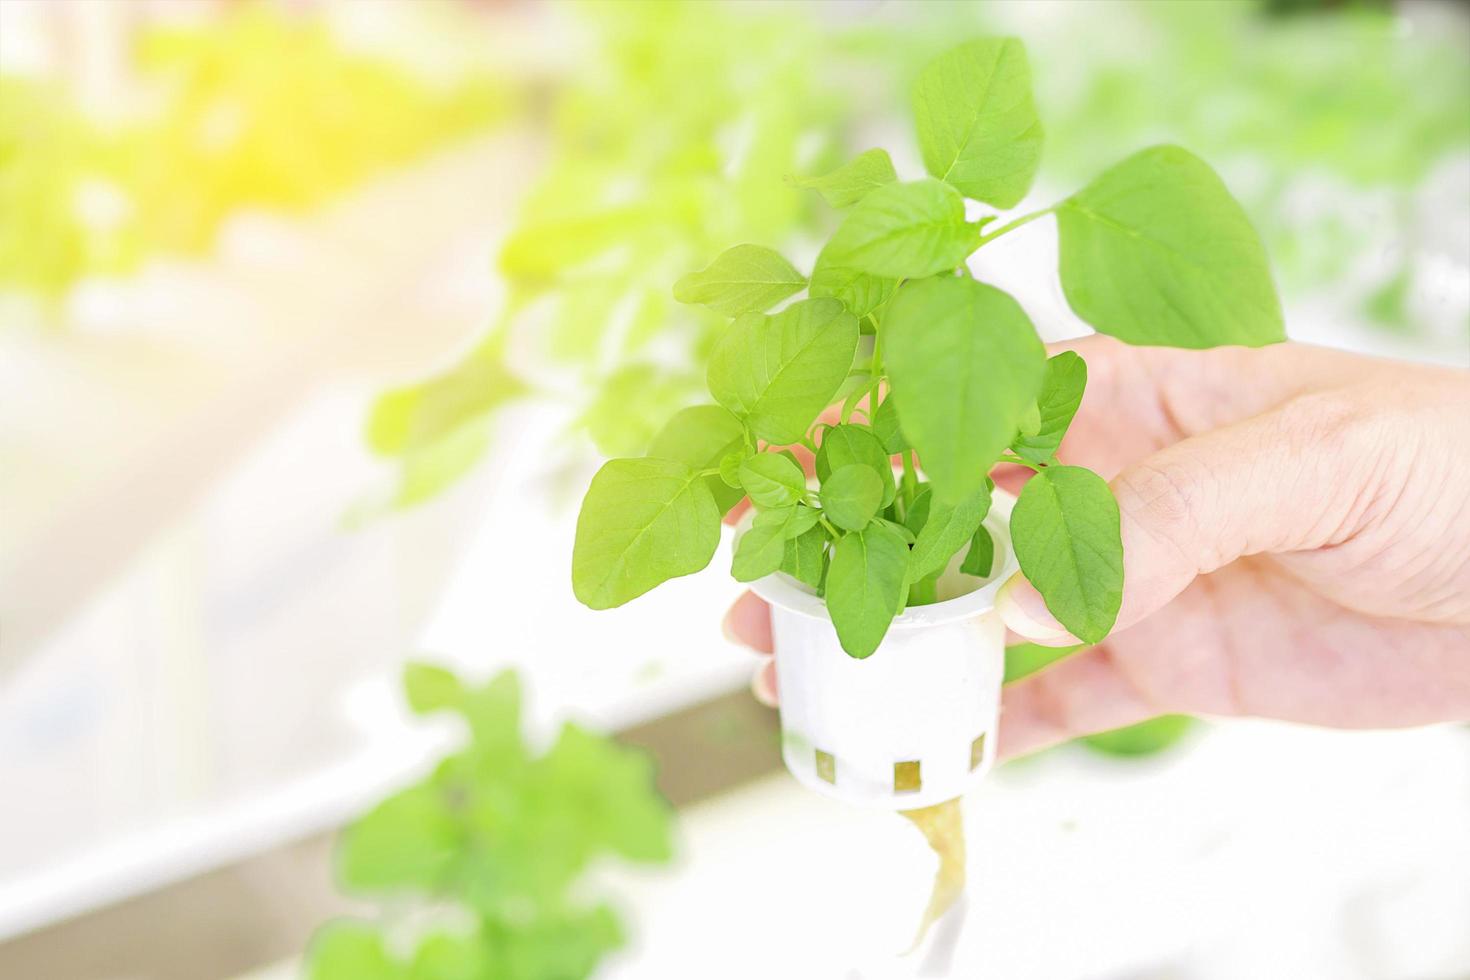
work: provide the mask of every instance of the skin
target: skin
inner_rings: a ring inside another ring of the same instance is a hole
[[[1195,351],[1131,347],[1098,335],[1051,347],[1075,350],[1087,360],[1090,384],[1058,457],[1091,468],[1109,480],[1120,509],[1126,589],[1115,630],[1104,642],[1011,685],[1004,691],[999,750],[1004,757],[1025,754],[1065,740],[1173,713],[1264,717],[1341,728],[1401,727],[1470,719],[1470,372],[1394,362],[1297,344]],[[997,606],[1013,635],[1051,646],[1075,643],[1047,612],[1039,594],[1017,574],[1002,588]],[[749,592],[736,601],[725,619],[726,635],[764,654],[772,652],[769,609]],[[756,672],[756,695],[774,704],[774,671],[768,659]],[[1027,474],[1002,468],[996,480],[1017,491]]]

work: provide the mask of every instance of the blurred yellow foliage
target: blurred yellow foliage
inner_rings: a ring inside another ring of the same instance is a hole
[[[151,26],[139,37],[132,62],[141,83],[158,92],[157,111],[106,130],[80,113],[60,87],[12,77],[0,79],[0,284],[56,299],[84,276],[127,272],[152,253],[196,254],[209,250],[224,219],[245,206],[297,212],[442,143],[487,125],[510,112],[514,96],[509,86],[486,72],[462,79],[452,87],[436,88],[386,59],[345,50],[319,20],[252,3],[196,26]]]

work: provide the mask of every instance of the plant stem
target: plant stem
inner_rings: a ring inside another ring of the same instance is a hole
[[[1056,205],[1024,215],[1000,227],[995,231],[981,236],[977,244],[977,248],[1014,230],[1034,220],[1054,212]]]
[[[1044,467],[1042,465],[1012,454],[1007,453],[1001,456],[998,462],[1024,466],[1038,472]]]
[[[917,480],[915,464],[912,450],[905,450],[901,455],[903,470],[903,484],[905,503],[905,510],[912,506],[917,494]]]

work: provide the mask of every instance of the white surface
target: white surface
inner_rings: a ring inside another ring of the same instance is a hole
[[[1460,980],[1470,974],[1470,729],[1460,726],[1397,732],[1340,733],[1268,722],[1234,721],[1213,727],[1162,758],[1129,763],[1070,749],[1002,769],[965,799],[970,881],[968,925],[960,937],[953,977],[1024,980]],[[637,944],[601,974],[607,980],[869,980],[912,973],[913,963],[901,959],[928,895],[936,861],[915,829],[896,815],[842,805],[810,793],[783,774],[686,812],[679,868],[672,874],[616,874],[611,881],[632,917]]]
[[[783,757],[790,772],[809,789],[848,803],[897,810],[927,807],[961,795],[988,771],[994,760],[997,739],[995,733],[1004,668],[1004,627],[994,609],[995,594],[1017,567],[1006,528],[1015,497],[997,490],[985,524],[996,543],[996,573],[980,588],[939,603],[910,607],[895,619],[875,652],[860,661],[845,654],[824,603],[809,589],[780,572],[754,583],[753,590],[772,605],[772,626],[781,703]],[[919,790],[895,793],[895,763],[919,762]],[[819,750],[833,756],[833,783],[818,774],[815,753]],[[960,578],[957,554],[940,585],[941,595]],[[972,742],[984,737],[983,759],[972,767]]]
[[[718,621],[737,586],[717,573],[672,582],[660,594],[611,613],[595,613],[578,605],[567,587],[575,500],[565,489],[582,475],[554,475],[546,453],[567,420],[549,407],[520,408],[505,417],[489,464],[473,479],[430,506],[353,532],[340,521],[373,472],[357,439],[364,393],[341,392],[319,399],[245,461],[189,517],[0,690],[0,825],[0,940],[340,823],[430,764],[443,734],[410,724],[396,686],[401,664],[412,656],[450,664],[479,679],[507,665],[520,669],[535,730],[571,713],[598,727],[616,729],[742,685],[752,660],[719,637]],[[425,623],[422,591],[452,574]]]

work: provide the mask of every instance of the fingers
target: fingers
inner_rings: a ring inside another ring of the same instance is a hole
[[[747,591],[740,596],[727,612],[723,624],[724,635],[731,641],[748,647],[758,652],[768,654],[773,652],[770,611],[769,606],[752,592]]]
[[[747,591],[737,599],[725,616],[722,630],[730,641],[750,648],[759,654],[773,653],[770,610],[768,605],[752,592]],[[777,703],[776,675],[773,657],[764,657],[752,676],[751,691],[757,700],[769,707],[775,707]]]
[[[1074,738],[1140,722],[1163,712],[1148,703],[1115,664],[1105,645],[1076,653],[1033,675],[1010,684],[1003,689],[998,751],[1001,759],[1025,755]]]
[[[1345,540],[1352,532],[1377,479],[1378,433],[1347,403],[1330,394],[1306,396],[1260,416],[1176,443],[1128,466],[1110,482],[1119,508],[1124,561],[1124,592],[1115,630],[1123,630],[1164,606],[1197,578],[1247,555],[1317,548]],[[1018,576],[1003,587],[996,603],[1009,629],[1045,645],[1077,642],[1063,631],[1034,588]]]
[[[1087,361],[1088,379],[1083,401],[1058,454],[1062,461],[1091,468],[1110,480],[1132,463],[1177,442],[1266,412],[1306,392],[1339,386],[1368,374],[1377,362],[1369,358],[1290,343],[1256,349],[1233,347],[1199,350],[1131,346],[1099,334],[1048,346],[1050,354],[1073,349]]]
[[[751,688],[752,693],[756,700],[768,707],[774,708],[778,706],[777,684],[774,657],[766,657],[756,669],[752,677]]]

